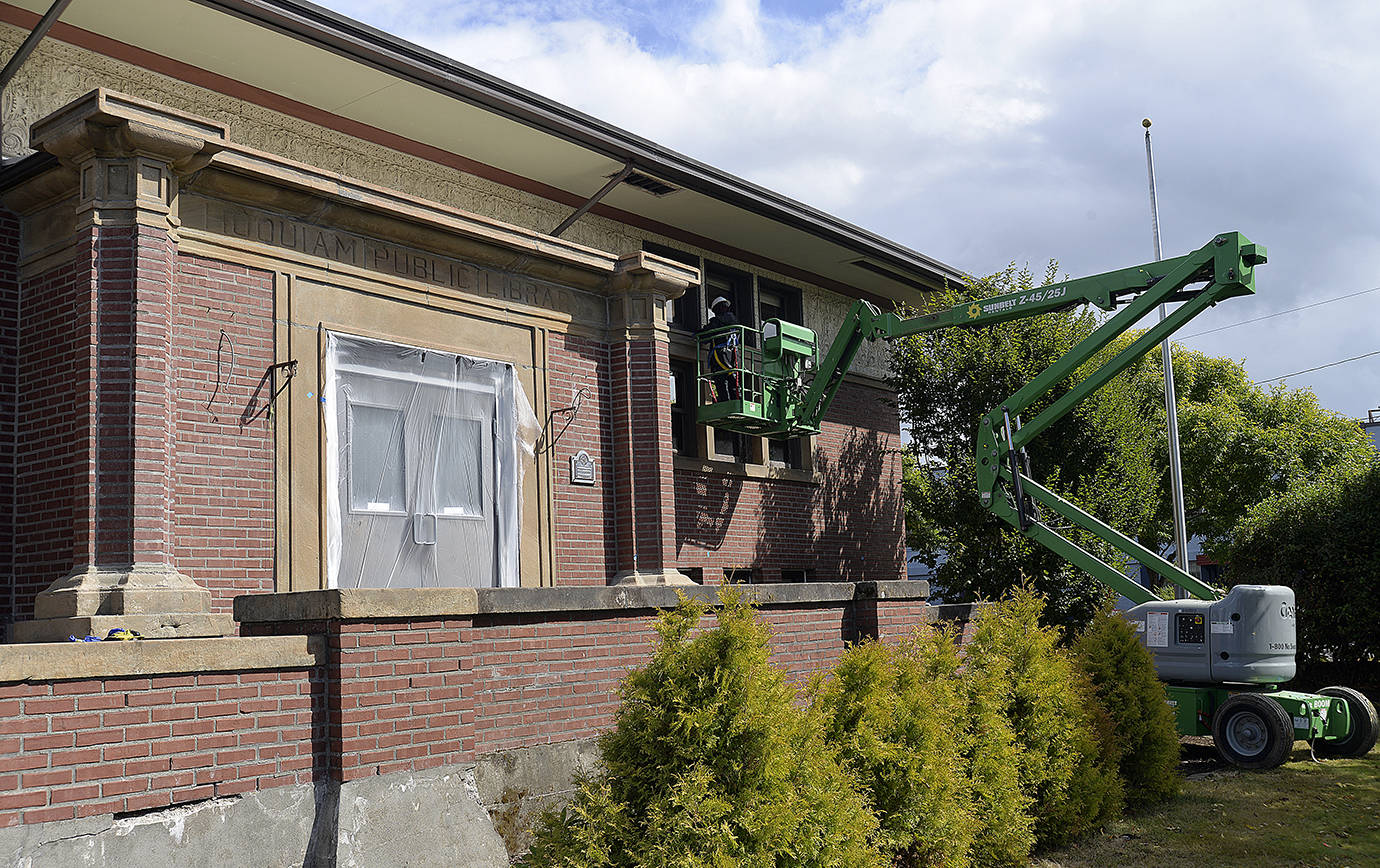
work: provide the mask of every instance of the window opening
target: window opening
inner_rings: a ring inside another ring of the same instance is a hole
[[[776,319],[797,324],[803,324],[801,291],[797,288],[788,286],[764,279],[758,279],[758,300],[759,320],[764,322],[770,319]]]
[[[756,313],[753,301],[753,284],[752,275],[716,263],[706,262],[704,266],[704,301],[706,305],[719,295],[730,299],[733,311],[741,325],[753,329],[757,327]],[[755,335],[749,332],[750,340],[755,347]],[[702,313],[706,322],[710,314]]]
[[[672,389],[671,421],[672,449],[677,454],[687,456],[697,456],[699,452],[698,436],[695,419],[698,404],[696,366],[693,361],[673,359],[670,365],[670,373]]]
[[[803,468],[804,443],[804,437],[782,439],[768,439],[768,461],[770,465],[793,469],[799,469]]]
[[[323,390],[326,430],[326,558],[328,587],[484,587],[518,585],[522,467],[531,458],[539,427],[511,364],[429,349],[327,332]]]
[[[482,448],[483,426],[479,419],[448,417],[438,417],[439,432],[434,480],[436,515],[442,518],[483,518],[482,500],[484,496]]]
[[[400,409],[367,405],[351,402],[348,406],[348,437],[347,456],[351,511],[358,512],[401,514],[405,511],[403,414]]]

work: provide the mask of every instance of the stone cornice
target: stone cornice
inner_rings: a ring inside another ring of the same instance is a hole
[[[664,323],[655,323],[656,299],[674,298],[699,281],[698,269],[639,252],[625,257],[375,185],[228,141],[225,127],[210,120],[100,88],[35,123],[30,134],[33,145],[59,158],[64,168],[27,183],[8,192],[6,201],[26,212],[61,198],[60,186],[80,180],[79,208],[113,213],[116,209],[162,211],[177,226],[179,190],[282,214],[314,224],[399,242],[511,272],[553,281],[602,294],[643,298],[632,323],[615,323],[664,332]],[[148,161],[163,162],[172,177],[158,179],[156,189],[146,180],[152,176]],[[107,162],[129,160],[128,166],[103,166],[91,172],[92,161]]]

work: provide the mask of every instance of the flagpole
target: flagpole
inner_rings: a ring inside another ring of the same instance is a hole
[[[1188,572],[1188,541],[1176,407],[1176,399],[1173,376],[1171,345],[1170,339],[1166,337],[1161,346],[1164,380],[1172,503],[1177,564],[1182,571]],[[1155,259],[1159,261],[1162,257],[1150,129],[1152,120],[1147,118],[1143,120],[1153,238]],[[1166,303],[1159,306],[1159,317],[1162,322],[1167,315]]]

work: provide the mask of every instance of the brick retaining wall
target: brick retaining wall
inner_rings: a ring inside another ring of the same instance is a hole
[[[16,646],[0,670],[0,827],[150,810],[282,786],[451,767],[505,751],[585,739],[609,727],[617,707],[619,682],[651,652],[655,609],[675,605],[675,591],[667,586],[544,589],[314,591],[297,594],[242,596],[235,605],[244,638]],[[750,588],[771,631],[772,658],[798,684],[833,664],[849,642],[868,636],[898,639],[920,622],[967,617],[967,607],[927,607],[924,583],[878,582]],[[689,593],[709,597],[713,589],[691,588]]]

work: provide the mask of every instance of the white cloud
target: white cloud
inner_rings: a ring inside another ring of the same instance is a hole
[[[1380,164],[1371,155],[1380,127],[1370,94],[1380,80],[1380,56],[1369,43],[1380,28],[1380,5],[1363,2],[1316,4],[1137,3],[1064,0],[1018,5],[998,0],[849,0],[828,14],[798,19],[764,11],[759,0],[657,5],[592,2],[373,2],[334,0],[333,7],[547,96],[970,270],[992,270],[1007,262],[1057,258],[1075,275],[1118,267],[1151,257],[1140,118],[1153,117],[1164,246],[1168,255],[1197,247],[1218,231],[1237,228],[1271,248],[1257,298],[1224,304],[1190,328],[1200,330],[1379,284],[1380,233],[1373,204],[1380,200]],[[1190,345],[1246,360],[1253,375],[1264,378],[1380,348],[1380,305],[1371,296],[1208,336]],[[1326,404],[1354,415],[1380,403],[1380,357],[1289,381],[1316,387]]]

